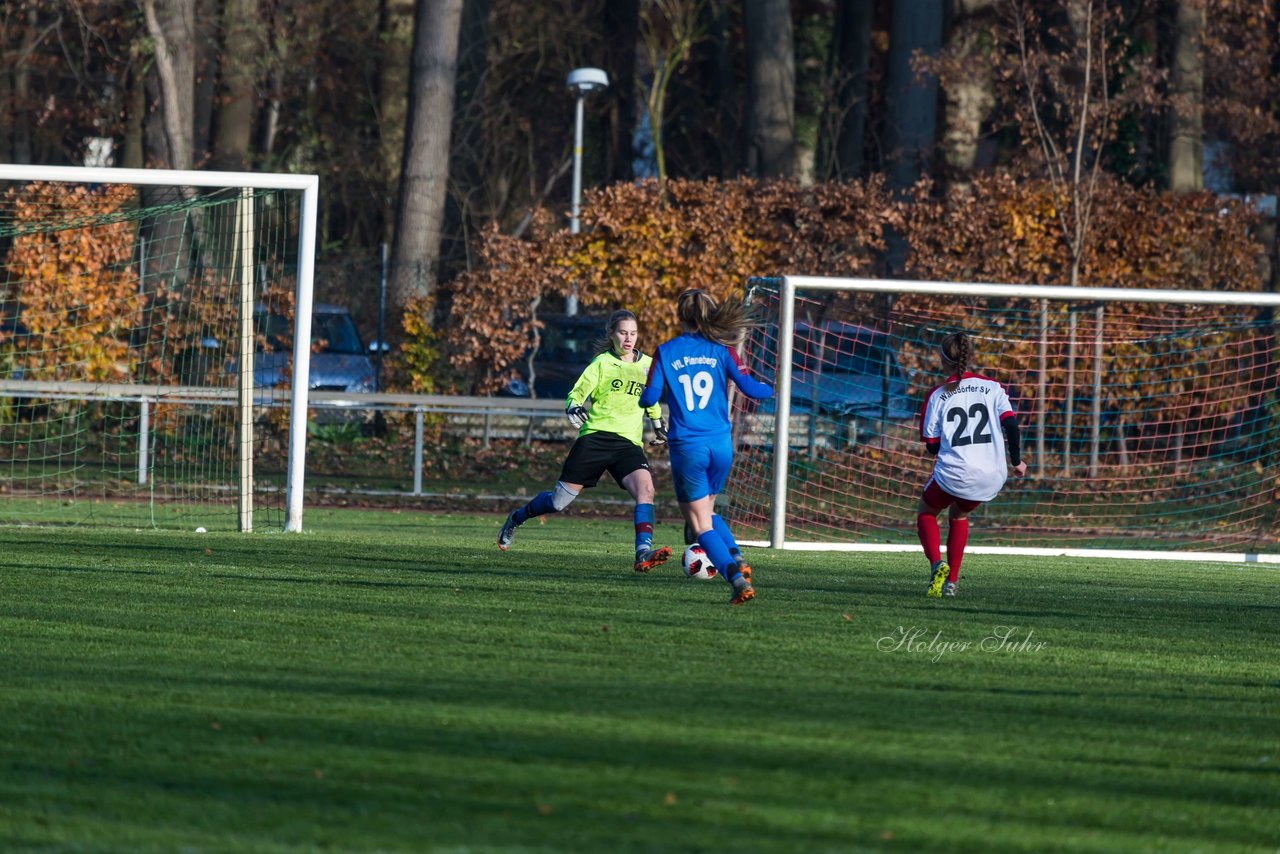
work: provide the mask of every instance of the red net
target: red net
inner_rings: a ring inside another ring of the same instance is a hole
[[[1019,419],[1027,478],[1011,478],[1000,495],[970,516],[973,545],[1274,552],[1280,544],[1280,405],[1277,401],[1277,328],[1268,309],[1246,306],[1097,303],[837,292],[797,298],[788,461],[786,535],[788,542],[915,544],[915,506],[934,463],[920,440],[918,417],[928,391],[945,380],[936,351],[947,333],[963,329],[975,340],[975,372],[1004,382]],[[739,445],[723,509],[743,538],[769,539],[773,491],[775,403],[754,404],[739,397],[734,408]],[[756,373],[773,382],[778,368],[777,290],[756,289],[765,322],[746,344],[747,360]]]

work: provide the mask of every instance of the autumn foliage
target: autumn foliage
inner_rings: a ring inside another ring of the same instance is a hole
[[[8,272],[3,302],[15,309],[30,336],[15,342],[14,364],[30,379],[124,382],[132,376],[133,366],[129,345],[130,331],[138,325],[144,305],[133,260],[135,223],[121,213],[134,202],[134,190],[117,184],[92,190],[83,185],[36,184],[8,195],[16,223],[59,223],[61,227],[19,228],[7,256]],[[115,220],[88,227],[89,221],[114,216]]]
[[[504,236],[491,226],[482,237],[477,268],[453,282],[452,314],[445,340],[451,364],[482,393],[497,388],[511,366],[537,339],[536,310],[549,298],[561,298],[575,290],[585,312],[629,308],[641,318],[641,336],[652,346],[677,332],[674,299],[687,287],[702,287],[719,297],[741,292],[748,277],[791,269],[848,276],[872,274],[885,244],[884,226],[899,222],[900,212],[880,182],[829,184],[806,188],[789,182],[742,179],[728,182],[668,181],[665,202],[655,181],[616,185],[586,194],[582,215],[583,231],[576,236],[559,227],[544,210],[537,213],[527,240]]]
[[[452,314],[442,341],[452,367],[481,393],[493,391],[536,339],[536,311],[575,289],[585,312],[629,308],[641,317],[641,336],[652,345],[675,333],[674,299],[685,287],[704,287],[718,296],[742,292],[749,277],[771,275],[882,276],[886,240],[894,232],[907,244],[907,277],[920,280],[1065,285],[1070,261],[1060,225],[1061,200],[1048,182],[1020,181],[996,174],[944,191],[923,183],[911,198],[894,200],[879,181],[830,183],[805,187],[789,182],[671,180],[665,202],[654,182],[615,185],[586,194],[580,235],[572,235],[540,210],[526,238],[505,236],[491,226],[481,237],[477,268],[453,282]],[[1263,288],[1263,251],[1254,234],[1256,216],[1251,209],[1208,193],[1176,195],[1133,187],[1103,176],[1094,195],[1092,228],[1082,258],[1082,283],[1091,286],[1257,291]],[[1107,322],[1141,324],[1141,311]],[[934,298],[940,312],[954,311],[949,300]],[[409,333],[411,341],[428,333],[421,324]]]
[[[1092,228],[1082,256],[1081,283],[1089,286],[1244,291],[1260,291],[1263,251],[1252,231],[1257,219],[1253,211],[1234,201],[1226,201],[1211,193],[1175,194],[1137,188],[1103,176],[1099,181],[1092,202]],[[1058,218],[1066,202],[1045,182],[1018,181],[994,174],[936,197],[923,185],[906,211],[905,235],[909,245],[912,277],[932,281],[1065,285],[1068,259]]]
[[[1082,257],[1082,282],[1095,287],[1258,292],[1263,289],[1264,251],[1255,238],[1256,212],[1237,201],[1225,201],[1212,193],[1163,194],[1103,178],[1095,192],[1092,233]],[[1104,353],[1104,410],[1132,424],[1149,403],[1141,378],[1157,368],[1170,380],[1162,399],[1169,411],[1145,416],[1175,423],[1227,416],[1241,407],[1240,389],[1222,384],[1223,362],[1251,365],[1257,375],[1259,392],[1276,371],[1268,356],[1254,366],[1252,362],[1275,349],[1265,328],[1240,323],[1234,332],[1196,333],[1177,346],[1142,343],[1161,335],[1176,342],[1183,331],[1219,324],[1222,307],[1138,302],[1107,306],[1103,321],[1107,347]],[[1046,184],[1018,183],[994,175],[937,199],[923,197],[909,207],[905,229],[916,279],[1043,285],[1063,285],[1069,258],[1055,224],[1061,201]],[[1055,342],[1046,368],[1046,399],[1054,402],[1085,393],[1095,369],[1092,341],[1097,330],[1095,313],[1063,302],[1046,303],[1046,320]],[[983,336],[993,335],[985,301],[969,301],[970,312],[931,298],[914,296],[900,304],[899,311],[934,316]],[[1033,336],[1021,340],[1003,337],[999,359],[988,359],[983,365],[1003,377],[1021,376],[1038,364],[1038,339]],[[1068,388],[1067,335],[1081,343],[1074,356],[1075,388]],[[932,353],[907,351],[901,355],[908,367],[928,368]],[[1039,310],[1027,300],[1026,312]],[[1067,333],[1074,315],[1075,333]]]

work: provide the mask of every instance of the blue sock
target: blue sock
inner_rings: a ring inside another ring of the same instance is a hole
[[[740,577],[736,569],[736,564],[733,560],[723,540],[714,529],[703,533],[698,536],[698,542],[717,569],[720,575],[731,583],[734,579],[729,575],[730,567]]]
[[[516,524],[523,524],[527,519],[556,512],[554,507],[552,491],[544,491],[533,498],[522,508],[516,511]]]
[[[739,559],[741,555],[741,551],[727,524],[719,514],[712,514],[713,530],[719,535],[725,544],[729,553],[735,560]]]
[[[651,549],[653,541],[654,517],[654,506],[651,502],[644,504],[636,504],[634,512],[635,538],[635,548],[637,553]]]

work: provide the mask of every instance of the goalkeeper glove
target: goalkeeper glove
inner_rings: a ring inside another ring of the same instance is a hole
[[[589,413],[587,409],[580,405],[572,405],[567,407],[566,414],[572,425],[576,428],[580,428],[586,423]]]
[[[664,420],[660,417],[650,419],[650,423],[654,433],[655,437],[650,444],[653,445],[659,445],[666,444],[667,440],[667,429]]]

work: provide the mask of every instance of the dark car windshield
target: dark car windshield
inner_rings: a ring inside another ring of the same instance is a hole
[[[344,355],[363,355],[363,345],[353,319],[347,314],[326,312],[313,315],[311,337],[313,346],[320,352]],[[288,320],[281,315],[258,313],[256,317],[259,340],[258,347],[268,352],[288,350],[292,331]]]
[[[349,314],[317,314],[313,316],[312,331],[312,344],[321,344],[319,351],[345,355],[359,355],[363,353],[363,346],[355,325]]]
[[[289,322],[284,316],[260,313],[255,313],[255,323],[258,337],[256,348],[260,351],[272,352],[288,350],[292,334]]]
[[[541,331],[541,341],[535,358],[535,362],[562,362],[587,364],[592,358],[594,341],[603,335],[603,324],[584,323],[567,325],[547,323]]]

